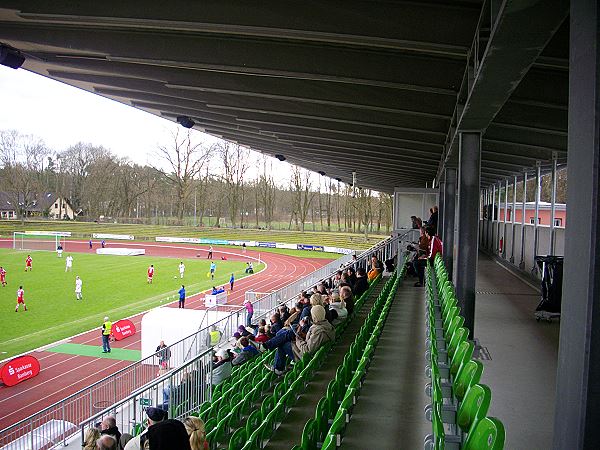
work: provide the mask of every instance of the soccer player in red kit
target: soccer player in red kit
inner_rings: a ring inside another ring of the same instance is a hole
[[[0,282],[2,285],[2,287],[5,287],[7,285],[6,280],[6,271],[1,265],[0,268]]]
[[[32,259],[30,255],[28,255],[26,259],[26,266],[25,271],[31,271],[32,269]]]
[[[15,312],[18,312],[20,304],[23,304],[25,312],[27,309],[26,305],[24,301],[24,291],[22,286],[19,286],[19,288],[17,292],[17,302]]]
[[[153,277],[154,273],[154,269],[153,265],[150,265],[147,272],[147,280],[148,284],[152,284]]]

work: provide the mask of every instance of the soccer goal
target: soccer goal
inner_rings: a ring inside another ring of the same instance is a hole
[[[13,249],[22,250],[39,250],[56,251],[58,246],[61,245],[64,251],[66,249],[66,245],[65,237],[71,234],[64,232],[57,233],[25,232],[13,232]]]

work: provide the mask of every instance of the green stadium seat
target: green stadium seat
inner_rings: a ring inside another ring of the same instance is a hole
[[[483,365],[480,361],[470,360],[459,370],[452,385],[452,391],[453,395],[459,402],[462,401],[465,395],[472,386],[479,383],[483,370]]]
[[[449,373],[453,377],[456,375],[462,366],[467,363],[471,359],[474,349],[474,343],[467,341],[463,341],[458,347],[451,361]]]
[[[249,437],[258,427],[262,423],[263,419],[263,414],[260,410],[256,410],[251,413],[247,418],[245,428],[246,432],[246,436]]]
[[[340,442],[345,430],[347,422],[346,419],[348,414],[347,410],[343,408],[339,408],[333,420],[329,433],[334,435],[336,439],[336,444],[337,446]]]
[[[486,416],[491,402],[491,391],[489,387],[485,385],[474,384],[469,390],[461,403],[457,412],[456,421],[457,424],[463,432],[468,432],[471,428],[473,426]]]
[[[317,448],[318,434],[318,425],[315,419],[309,419],[306,423],[302,432],[301,445],[301,450],[313,450]]]
[[[238,428],[232,435],[229,441],[228,450],[238,450],[242,448],[246,442],[247,436],[245,428]]]
[[[325,431],[326,431],[329,417],[332,412],[329,408],[328,400],[326,395],[319,400],[315,409],[315,419],[318,431],[319,431],[319,440],[323,439]]]
[[[333,450],[337,448],[337,437],[333,434],[328,434],[325,439],[322,445],[321,450]]]
[[[262,449],[265,441],[270,437],[271,431],[267,429],[268,427],[267,422],[263,421],[258,427],[250,436],[248,439],[247,446],[249,442],[252,446],[250,448]]]
[[[478,422],[468,436],[461,450],[501,450],[504,448],[505,436],[505,430],[501,421],[492,417],[486,417]]]
[[[262,416],[262,417],[266,417],[267,414],[274,408],[276,401],[275,396],[273,395],[269,395],[263,399],[260,410],[261,410]]]

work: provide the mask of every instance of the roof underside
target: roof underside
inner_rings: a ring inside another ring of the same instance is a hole
[[[504,179],[542,162],[545,167],[555,155],[561,164],[566,162],[568,79],[568,2],[549,0],[490,3],[478,0],[402,2],[349,0],[320,2],[243,1],[161,2],[81,2],[32,0],[27,2],[7,0],[0,9],[0,42],[20,50],[27,58],[23,68],[170,119],[186,115],[196,122],[195,128],[270,155],[283,154],[289,162],[350,182],[355,170],[359,186],[392,193],[395,186],[420,187],[438,178],[443,167],[457,163],[457,130],[484,130],[482,153],[482,186]]]

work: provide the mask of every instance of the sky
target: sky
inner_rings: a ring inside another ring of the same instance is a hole
[[[127,157],[134,162],[141,164],[155,163],[154,155],[159,144],[169,142],[171,135],[180,125],[146,112],[22,69],[13,69],[0,65],[0,129],[14,129],[23,134],[31,134],[41,138],[52,151],[61,151],[80,141],[97,145],[101,145],[121,157]],[[290,173],[289,165],[273,159],[274,177],[278,183],[286,183]],[[196,130],[197,139],[212,143],[218,139]],[[251,170],[249,175],[254,177],[255,171]]]

